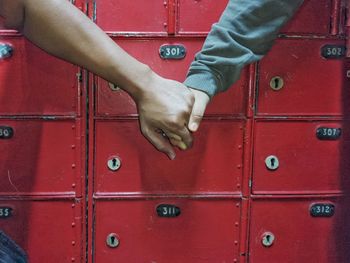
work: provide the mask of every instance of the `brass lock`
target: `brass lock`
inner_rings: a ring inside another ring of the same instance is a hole
[[[116,171],[120,169],[121,165],[121,161],[119,157],[112,157],[108,160],[107,164],[108,168],[112,171]]]
[[[112,91],[119,91],[120,89],[120,87],[119,86],[112,83],[108,83],[109,86]]]
[[[275,90],[273,91],[278,91],[282,89],[284,85],[284,81],[283,78],[279,77],[280,76],[276,76],[271,79],[270,84],[271,89]]]
[[[269,232],[265,232],[262,236],[262,245],[265,247],[271,247],[273,244],[275,240],[275,237],[273,233]]]
[[[117,248],[119,246],[120,242],[119,238],[116,233],[111,233],[107,236],[106,241],[106,243],[108,247],[113,248]]]
[[[274,171],[278,169],[279,167],[279,160],[276,155],[272,155],[268,156],[265,160],[265,164],[268,170]]]

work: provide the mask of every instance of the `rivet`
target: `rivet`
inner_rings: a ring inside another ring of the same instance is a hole
[[[241,205],[238,203],[236,203],[236,207],[239,207]]]
[[[75,246],[76,242],[74,241],[72,241],[72,246]]]
[[[242,145],[240,145],[239,144],[238,149],[242,149]]]
[[[72,208],[75,208],[75,204],[72,204]]]
[[[76,145],[71,145],[71,148],[74,149],[76,148]]]
[[[73,170],[76,166],[75,164],[72,164],[72,165]]]
[[[71,258],[71,261],[74,262],[75,262],[75,258]]]
[[[239,223],[237,222],[235,222],[235,226],[238,227],[239,225]]]
[[[237,188],[240,188],[242,186],[239,184],[237,184]]]
[[[75,188],[76,186],[77,185],[73,183],[72,186],[72,188]]]
[[[238,241],[237,240],[233,242],[235,243],[233,244],[238,245]]]
[[[74,227],[75,227],[76,224],[74,222],[71,224],[73,228]]]

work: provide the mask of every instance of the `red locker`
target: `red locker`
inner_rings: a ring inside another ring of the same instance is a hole
[[[311,262],[328,263],[346,263],[350,255],[347,246],[349,239],[348,227],[345,226],[346,219],[344,216],[347,205],[336,198],[319,197],[315,198],[289,199],[273,199],[253,200],[251,210],[249,261],[251,263],[260,263],[264,262],[279,263]]]
[[[58,120],[54,121],[36,120],[22,120],[0,119],[0,142],[1,146],[0,165],[0,195],[73,195],[80,195],[81,191],[80,187],[81,183],[80,153],[81,149],[79,122],[72,120]],[[5,135],[12,133],[12,137]]]
[[[169,8],[166,0],[150,1],[145,2],[141,0],[126,1],[122,0],[102,0],[104,1],[94,0],[94,14],[97,25],[101,27],[104,31],[116,33],[133,34],[143,34],[147,33],[160,34],[167,34],[168,26],[168,18]]]
[[[212,24],[218,21],[229,0],[212,1],[210,0],[178,0],[178,17],[177,30],[178,34],[206,34],[210,29]],[[280,32],[292,35],[301,34],[315,34],[330,35],[330,29],[332,10],[332,0],[305,0],[303,4],[292,19]]]
[[[82,244],[83,239],[82,234],[82,227],[83,219],[81,215],[81,205],[71,200],[59,200],[53,201],[45,200],[47,201],[11,200],[0,200],[0,229],[26,251],[28,258],[28,262],[82,262],[83,255]]]
[[[78,109],[79,91],[77,75],[79,68],[49,55],[23,38],[18,36],[12,37],[1,37],[0,44],[0,48],[8,50],[9,57],[0,60],[0,115],[40,115],[75,116],[79,114]]]
[[[97,121],[96,125],[95,158],[95,172],[94,189],[97,194],[130,192],[148,194],[170,193],[175,194],[207,192],[216,193],[240,193],[243,167],[242,163],[244,126],[244,121],[202,121],[201,129],[196,135],[193,149],[183,152],[179,152],[176,160],[170,162],[165,155],[161,155],[141,134],[138,126],[138,122],[134,120],[128,121]],[[116,167],[113,171],[113,162]]]
[[[94,262],[125,262],[129,263],[148,262],[172,262],[176,263],[189,262],[193,263],[208,262],[238,262],[238,257],[240,222],[240,204],[239,199],[198,199],[158,198],[147,200],[97,200],[95,204],[94,245]],[[173,217],[164,217],[165,213],[171,213],[172,207],[176,207],[179,214]],[[112,236],[114,247],[110,247],[107,243]]]
[[[130,40],[120,39],[116,39],[117,44],[123,48],[129,53],[141,61],[148,64],[155,72],[166,78],[174,79],[181,82],[185,80],[186,75],[188,68],[194,57],[195,53],[201,49],[203,39],[197,39],[193,40],[184,38],[169,38],[165,39],[136,39]],[[96,102],[97,106],[97,115],[103,116],[137,115],[135,104],[129,95],[117,87],[112,85],[101,79],[97,78],[96,88],[97,98]],[[248,89],[249,73],[247,68],[242,71],[241,79],[227,92],[216,96],[207,108],[206,114],[211,115],[225,115],[244,116],[246,113],[246,107],[248,99]],[[166,46],[171,49],[175,49],[180,46],[184,47],[186,56],[181,59],[162,59],[160,55],[160,48]]]
[[[345,48],[345,41],[339,40],[294,39],[278,40],[272,49],[264,59],[260,63],[258,86],[257,113],[260,116],[283,115],[292,116],[337,116],[349,114],[349,107],[343,107],[348,104],[348,92],[344,89],[350,85],[350,80],[347,76],[347,72],[350,68],[350,65],[344,62]]]
[[[260,194],[296,194],[339,193],[343,191],[343,183],[350,171],[350,164],[346,161],[346,157],[350,148],[349,125],[344,124],[340,121],[317,121],[258,121],[255,126],[255,143],[253,166],[253,193]],[[274,162],[274,167],[270,167],[270,162]]]

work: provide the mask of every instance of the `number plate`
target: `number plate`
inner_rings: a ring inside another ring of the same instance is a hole
[[[327,59],[337,59],[345,57],[346,51],[346,47],[341,45],[326,45],[322,47],[321,51],[322,57],[323,57]]]
[[[162,204],[158,206],[156,210],[159,217],[176,217],[180,215],[181,213],[181,212],[180,208],[174,205],[166,204]]]
[[[186,48],[182,45],[162,45],[159,50],[160,57],[163,59],[183,59],[186,55]]]
[[[8,139],[12,138],[14,133],[12,128],[10,127],[4,126],[0,126],[0,139]]]
[[[0,219],[4,218],[8,218],[12,216],[12,208],[10,207],[0,207]]]
[[[335,211],[335,206],[332,204],[323,204],[319,203],[317,204],[313,204],[310,209],[310,212],[311,216],[316,217],[331,217],[334,215]]]
[[[316,134],[317,138],[321,140],[337,140],[340,138],[341,134],[341,128],[335,128],[321,127],[317,129]]]

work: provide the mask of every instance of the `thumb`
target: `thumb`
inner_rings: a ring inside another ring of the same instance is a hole
[[[193,93],[195,97],[195,101],[192,110],[189,121],[188,127],[190,131],[195,132],[197,131],[201,122],[208,103],[209,101],[209,96],[204,92],[198,90],[192,89],[190,89]]]

